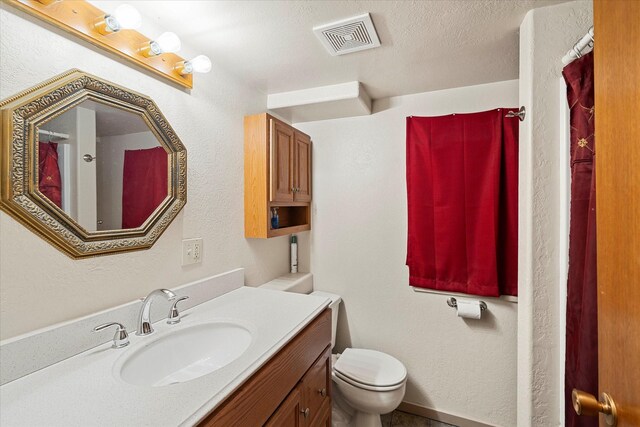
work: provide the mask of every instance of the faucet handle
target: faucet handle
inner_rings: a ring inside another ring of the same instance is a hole
[[[129,340],[127,331],[125,326],[117,322],[111,322],[96,326],[93,330],[95,332],[102,331],[102,330],[112,326],[117,326],[117,328],[113,338],[113,348],[121,348],[125,347],[129,344]]]
[[[189,298],[188,296],[184,296],[179,298],[172,304],[168,317],[167,324],[176,324],[180,322],[181,318],[181,316],[177,308],[177,304],[181,301],[185,300]]]

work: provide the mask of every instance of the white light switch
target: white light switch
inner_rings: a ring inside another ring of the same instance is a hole
[[[197,263],[201,262],[202,252],[203,238],[195,238],[193,239],[183,239],[182,256],[182,264],[183,266]]]

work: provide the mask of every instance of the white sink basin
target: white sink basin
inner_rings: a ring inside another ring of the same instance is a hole
[[[199,324],[182,328],[161,336],[154,340],[152,335],[144,339],[151,339],[149,343],[124,355],[114,367],[116,375],[126,382],[135,385],[156,387],[189,381],[215,371],[229,364],[241,356],[250,346],[252,339],[252,334],[249,329],[236,323],[228,322],[212,322]]]

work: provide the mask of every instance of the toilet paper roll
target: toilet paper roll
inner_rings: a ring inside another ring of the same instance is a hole
[[[457,313],[458,317],[474,319],[481,319],[481,311],[480,302],[476,300],[477,301],[466,301],[458,299],[457,302]]]

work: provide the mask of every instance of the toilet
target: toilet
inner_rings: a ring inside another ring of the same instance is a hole
[[[332,356],[333,403],[332,414],[332,427],[381,427],[380,415],[388,413],[396,409],[403,399],[406,387],[407,373],[405,366],[397,359],[382,352],[366,349],[348,348],[341,354]],[[325,297],[331,300],[329,307],[332,311],[332,349],[335,345],[336,330],[341,296],[319,291],[315,291],[310,294]]]

